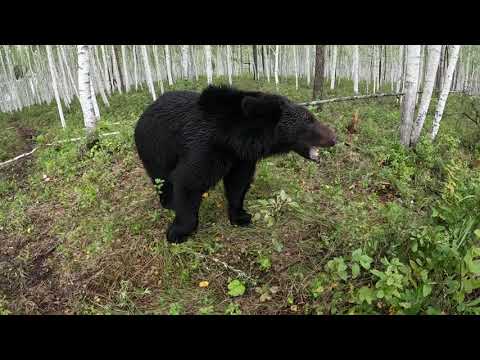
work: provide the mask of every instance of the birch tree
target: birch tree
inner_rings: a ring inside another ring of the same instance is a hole
[[[158,54],[158,50],[156,45],[154,45],[153,49],[155,66],[156,70],[157,79],[160,83],[160,87],[161,93],[162,95],[164,92],[163,77],[161,71],[159,59]]]
[[[298,90],[298,61],[297,56],[296,47],[294,44],[293,49],[294,64],[295,70],[295,80],[296,90]]]
[[[310,54],[310,45],[306,45],[306,69],[307,85],[310,86],[311,77],[311,73]]]
[[[123,64],[124,80],[126,92],[129,92],[130,90],[130,84],[127,66],[126,45],[121,45],[122,63]]]
[[[232,67],[231,50],[230,45],[226,45],[226,52],[227,68],[229,84],[232,85]]]
[[[278,91],[279,79],[279,45],[276,45],[275,50],[275,68],[274,72],[275,76],[275,82],[277,91]]]
[[[89,49],[88,45],[77,45],[78,57],[78,77],[80,101],[81,106],[84,118],[84,123],[88,133],[91,133],[95,129],[96,123],[95,111],[91,97],[90,78]]]
[[[116,81],[117,90],[118,90],[121,95],[122,93],[122,86],[119,68],[118,66],[117,57],[115,52],[114,45],[112,45],[111,48],[112,64],[114,77]]]
[[[182,64],[182,74],[184,79],[186,79],[189,77],[188,66],[188,54],[189,46],[187,45],[183,45],[181,46]]]
[[[145,66],[146,78],[150,92],[154,102],[156,99],[156,95],[153,82],[150,65],[148,57],[148,54],[146,45],[141,45],[141,49],[143,58],[144,66]]]
[[[354,90],[354,94],[358,96],[359,90],[359,45],[354,45],[353,54],[353,74]]]
[[[435,113],[432,129],[430,135],[431,139],[434,140],[438,133],[445,106],[450,90],[452,81],[453,73],[455,69],[460,49],[460,45],[453,45],[451,49],[449,58],[448,65],[442,86]]]
[[[337,45],[333,45],[332,52],[332,60],[330,66],[331,64],[330,77],[331,77],[330,88],[332,91],[335,87],[335,77],[336,73],[337,57]]]
[[[413,122],[415,107],[415,102],[418,84],[418,80],[420,59],[420,45],[407,45],[407,61],[404,97],[401,108],[401,116],[400,139],[401,143],[405,146],[409,146],[413,126]]]
[[[430,104],[434,86],[437,71],[439,66],[441,47],[441,45],[429,45],[427,49],[428,55],[427,61],[427,66],[421,99],[415,124],[412,133],[410,143],[411,146],[415,146],[419,139]]]
[[[171,65],[171,61],[169,45],[165,45],[165,59],[167,71],[167,75],[169,86],[171,86],[173,85],[172,72]]]
[[[62,127],[66,129],[66,125],[65,121],[61,102],[59,92],[58,93],[57,81],[56,76],[51,47],[51,45],[47,45],[46,48],[49,67],[52,80],[52,84],[54,92],[58,110],[61,122]]]
[[[212,84],[213,71],[212,70],[212,57],[211,46],[209,45],[205,45],[204,50],[205,48],[205,58],[206,66],[207,82],[208,84]]]

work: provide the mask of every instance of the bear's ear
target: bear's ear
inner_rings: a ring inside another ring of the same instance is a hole
[[[258,126],[263,126],[267,123],[276,123],[279,121],[281,114],[281,105],[279,100],[274,98],[245,96],[241,102],[241,106],[243,114],[249,119],[260,125]]]

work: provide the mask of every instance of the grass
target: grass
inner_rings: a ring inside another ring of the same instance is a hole
[[[136,155],[132,137],[134,124],[151,99],[145,88],[125,95],[115,94],[110,100],[111,108],[101,107],[100,132],[119,131],[119,136],[104,137],[92,150],[86,151],[82,142],[40,148],[31,159],[24,160],[0,172],[0,313],[135,314],[330,314],[477,313],[477,244],[475,230],[480,227],[478,202],[480,198],[479,171],[473,165],[480,156],[472,127],[457,115],[460,100],[453,96],[449,99],[439,138],[435,145],[423,140],[416,151],[406,151],[398,144],[399,106],[394,98],[326,104],[317,116],[337,129],[341,144],[323,153],[319,166],[292,154],[265,160],[259,164],[255,181],[246,199],[246,207],[254,216],[255,227],[249,228],[232,227],[227,221],[222,184],[211,190],[202,202],[199,231],[187,242],[179,245],[166,244],[165,231],[174,214],[160,207],[153,188]],[[60,129],[55,103],[33,107],[14,114],[0,114],[0,127],[35,129],[37,145],[83,134],[81,114],[77,103],[66,112],[67,130]],[[9,159],[27,147],[28,141],[11,131],[0,135],[0,159]],[[312,90],[302,81],[297,92],[293,78],[280,85],[279,92],[296,101],[309,101]],[[235,85],[244,88],[276,92],[274,84],[240,78]],[[361,118],[359,133],[349,137],[346,127],[356,110]],[[327,91],[327,96],[350,95],[351,83],[342,80],[334,92]],[[199,82],[177,82],[174,89],[202,89],[206,83],[203,79]],[[426,129],[432,122],[429,113]]]

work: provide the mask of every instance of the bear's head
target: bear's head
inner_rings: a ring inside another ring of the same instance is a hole
[[[313,114],[305,107],[294,103],[282,96],[258,93],[253,96],[245,96],[242,100],[241,104],[244,115],[257,124],[265,128],[269,128],[273,129],[273,137],[272,148],[273,152],[284,152],[293,151],[305,158],[314,161],[318,160],[320,147],[331,147],[335,145],[337,141],[334,131],[324,124],[317,120]]]

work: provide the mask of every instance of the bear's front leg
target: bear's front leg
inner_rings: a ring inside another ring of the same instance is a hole
[[[229,219],[232,225],[245,226],[250,225],[252,216],[244,210],[243,205],[245,196],[250,187],[255,172],[256,164],[255,162],[240,161],[235,163],[227,175],[223,178],[225,190],[228,203],[228,211]]]
[[[173,222],[169,227],[167,233],[167,240],[172,243],[180,243],[186,241],[188,236],[196,230],[198,226],[198,213],[202,197],[202,192],[188,189],[184,187],[178,186],[175,183],[174,188],[174,205],[176,216]]]

